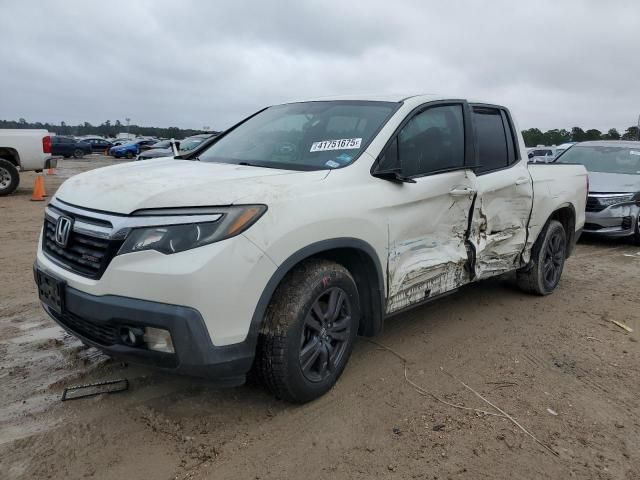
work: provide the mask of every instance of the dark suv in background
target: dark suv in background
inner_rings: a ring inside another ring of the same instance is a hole
[[[93,138],[88,138],[90,139],[82,140],[90,144],[92,151],[98,153],[103,153],[109,150],[113,145],[113,143],[105,139]]]
[[[51,151],[52,155],[62,156],[65,158],[69,158],[72,156],[76,158],[80,158],[87,154],[92,153],[92,149],[91,144],[85,141],[79,141],[72,137],[56,136],[52,136],[52,142]]]

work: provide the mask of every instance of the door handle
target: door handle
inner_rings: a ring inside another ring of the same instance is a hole
[[[521,185],[529,182],[529,178],[523,177],[522,178],[518,178],[515,183],[517,185]]]
[[[450,196],[469,196],[475,194],[476,192],[475,190],[467,187],[463,188],[455,188],[449,191]]]

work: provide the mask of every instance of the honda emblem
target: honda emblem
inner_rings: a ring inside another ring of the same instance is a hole
[[[64,216],[60,216],[57,221],[56,225],[55,234],[55,241],[61,248],[66,248],[72,228],[73,222],[71,218]]]

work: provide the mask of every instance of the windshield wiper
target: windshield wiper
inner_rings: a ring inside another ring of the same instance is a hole
[[[247,162],[243,161],[244,162],[238,162],[237,165],[246,166],[250,166],[255,167],[264,168],[281,169],[278,167],[270,166],[263,164],[259,164]]]

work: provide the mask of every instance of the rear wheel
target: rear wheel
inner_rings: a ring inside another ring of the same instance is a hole
[[[557,286],[561,277],[566,256],[566,234],[563,225],[555,220],[551,220],[548,224],[533,248],[530,264],[517,272],[517,281],[521,289],[527,292],[542,295],[549,295]]]
[[[75,149],[73,154],[74,158],[82,158],[84,155],[84,151],[81,149]]]
[[[350,356],[357,332],[360,315],[359,298],[357,288],[349,271],[339,264],[325,260],[308,260],[296,267],[283,281],[276,291],[266,314],[265,323],[259,336],[255,372],[268,389],[278,397],[293,402],[304,403],[323,395],[333,386],[343,371]]]
[[[127,152],[126,154],[126,158],[128,159],[132,159],[134,156],[135,155],[131,152]]]
[[[8,195],[14,192],[17,188],[19,184],[19,173],[17,167],[7,160],[3,158],[0,158],[0,196]]]

